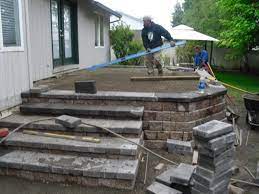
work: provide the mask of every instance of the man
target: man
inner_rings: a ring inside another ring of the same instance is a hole
[[[211,72],[209,71],[208,62],[208,52],[205,50],[200,50],[202,49],[198,46],[196,46],[195,49],[195,58],[194,56],[195,69],[198,68],[204,68],[207,72]]]
[[[175,46],[175,43],[169,32],[161,26],[152,22],[152,21],[151,17],[147,16],[146,15],[143,19],[144,27],[142,31],[142,36],[143,44],[146,50],[149,51],[155,48],[163,45],[162,37],[163,37],[169,41],[172,47]],[[163,68],[161,63],[160,54],[158,53],[153,53],[155,54],[150,54],[145,57],[145,63],[148,69],[148,75],[154,75],[154,65],[158,70],[158,74],[161,75],[163,74]]]

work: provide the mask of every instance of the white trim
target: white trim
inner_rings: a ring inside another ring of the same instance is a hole
[[[105,32],[105,19],[104,15],[100,14],[95,12],[95,18],[96,16],[98,20],[97,26],[98,28],[98,33],[97,31],[98,36],[98,43],[97,47],[95,44],[95,47],[96,49],[101,48],[105,48],[105,41],[104,37]],[[101,38],[101,19],[103,22],[103,33],[102,35],[103,37]],[[103,40],[103,45],[101,45],[101,40],[102,38]],[[94,20],[94,22],[96,22],[96,18]],[[95,42],[96,40],[97,37],[95,37]],[[94,30],[97,30],[95,28],[94,26]],[[95,36],[96,36],[96,31],[95,32]]]
[[[24,37],[23,26],[23,14],[22,3],[21,1],[23,0],[18,0],[19,19],[20,38],[21,44],[22,45],[15,47],[17,46],[11,47],[4,47],[3,42],[2,28],[2,24],[1,13],[0,14],[0,52],[24,52],[24,39],[23,35]],[[1,11],[1,6],[0,9]]]

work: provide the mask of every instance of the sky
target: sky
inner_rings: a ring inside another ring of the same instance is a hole
[[[172,17],[171,15],[174,9],[174,7],[177,2],[177,0],[96,0],[99,2],[111,8],[116,11],[121,11],[125,13],[136,17],[141,18],[146,15],[150,16],[155,20],[153,21],[163,26],[168,29],[170,28],[170,22]],[[180,3],[184,0],[179,0]]]

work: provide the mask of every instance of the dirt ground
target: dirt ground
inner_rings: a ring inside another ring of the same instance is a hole
[[[74,82],[77,81],[96,80],[97,90],[102,91],[119,91],[142,92],[184,92],[189,91],[196,90],[199,81],[188,80],[170,81],[158,81],[160,82],[152,81],[131,81],[130,78],[137,76],[147,76],[146,69],[142,68],[103,68],[105,69],[100,69],[94,72],[90,72],[85,70],[69,73],[57,79],[55,78],[41,81],[35,84],[40,85],[50,85],[54,89],[66,89],[64,90],[74,89]],[[168,71],[163,74],[166,75],[197,75],[189,72],[179,72],[173,73]]]
[[[75,80],[84,80],[93,79],[97,80],[97,86],[99,90],[110,90],[139,91],[161,91],[167,92],[174,91],[182,92],[196,89],[197,84],[192,81],[179,81],[155,83],[150,84],[144,83],[130,83],[129,78],[131,76],[144,75],[145,71],[141,70],[126,69],[128,70],[114,69],[112,70],[104,69],[93,73],[91,73],[84,71],[71,73],[64,77],[57,79],[53,79],[41,81],[40,84],[50,84],[53,88],[60,89],[73,89],[73,84]],[[45,184],[36,182],[32,182],[8,177],[0,177],[0,194],[81,194],[144,194],[147,186],[149,186],[157,175],[161,174],[165,169],[159,172],[154,170],[154,167],[161,162],[166,163],[150,155],[147,182],[145,186],[143,183],[145,168],[145,162],[141,163],[140,170],[137,178],[135,190],[131,191],[125,191],[101,188],[95,188],[81,187],[74,185]],[[253,181],[249,174],[243,169],[244,166],[248,167],[255,176],[256,172],[257,161],[259,161],[259,129],[255,130],[249,130],[249,126],[245,123],[246,112],[242,101],[238,101],[237,104],[240,116],[238,123],[239,128],[243,130],[243,142],[242,146],[237,148],[235,160],[236,165],[240,168],[240,172],[233,177],[247,181]],[[173,154],[168,154],[167,152],[159,150],[159,153],[168,158],[178,163],[183,162],[190,163],[192,157]],[[247,194],[259,194],[259,188],[237,183],[236,185],[244,189]],[[247,145],[246,147],[247,132],[250,131]]]

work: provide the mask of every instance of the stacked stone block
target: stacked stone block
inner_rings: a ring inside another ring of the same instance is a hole
[[[214,120],[212,121],[194,128],[193,131],[196,146],[197,146],[199,154],[198,165],[194,174],[193,175],[193,180],[194,186],[192,189],[192,194],[228,194],[228,187],[232,173],[231,169],[233,165],[234,149],[234,144],[236,136],[233,130],[232,125],[218,121]]]

